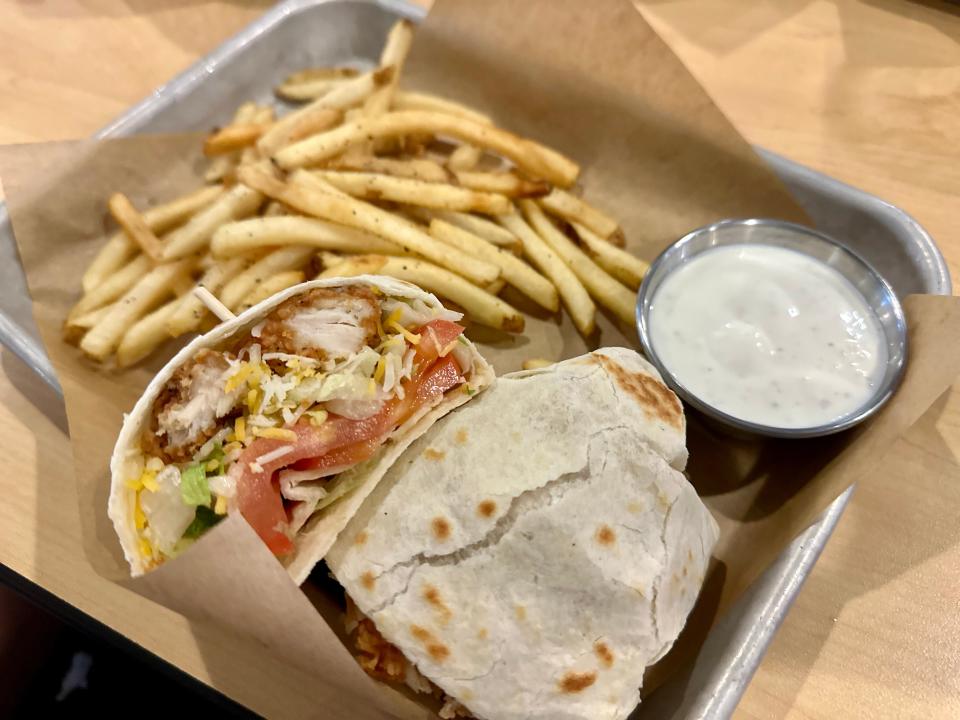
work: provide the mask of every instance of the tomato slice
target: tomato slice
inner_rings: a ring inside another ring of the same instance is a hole
[[[418,360],[430,362],[438,358],[441,352],[463,332],[464,328],[456,323],[446,320],[438,319],[430,321],[415,331],[422,338],[416,348],[415,354]]]
[[[331,415],[319,428],[303,420],[290,428],[298,435],[295,442],[260,437],[245,449],[229,471],[237,476],[237,503],[242,515],[275,555],[281,556],[293,551],[293,543],[285,533],[287,518],[278,484],[273,477],[277,470],[291,466],[300,469],[345,469],[372,456],[381,445],[385,436],[427,404],[433,405],[450,389],[463,382],[461,371],[453,356],[449,355],[421,367],[413,378],[404,381],[404,398],[396,397],[386,403],[379,413],[368,418],[356,420]],[[273,460],[256,464],[259,458],[284,446],[291,449]]]

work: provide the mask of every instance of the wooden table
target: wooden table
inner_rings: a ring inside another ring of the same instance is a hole
[[[643,0],[639,6],[748,139],[874,193],[908,210],[933,234],[946,254],[955,278],[960,278],[960,233],[956,232],[960,189],[960,15],[957,7],[935,2],[768,0]],[[904,439],[882,474],[859,487],[848,510],[744,697],[738,712],[744,718],[960,717],[960,394],[944,396]],[[254,651],[240,641],[211,641],[213,634],[99,579],[86,565],[79,544],[68,443],[59,401],[11,355],[4,352],[0,366],[0,451],[4,459],[0,562],[232,697],[268,715],[282,698],[290,712],[305,716],[319,712],[298,689],[305,678],[293,670],[242,665],[224,673],[233,656]],[[141,0],[50,0],[0,4],[0,142],[27,142],[86,136],[258,15],[266,2],[151,3]]]

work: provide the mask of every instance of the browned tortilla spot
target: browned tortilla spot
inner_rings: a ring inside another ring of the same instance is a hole
[[[526,619],[526,608],[521,605],[515,605],[515,613],[518,620],[522,621]]]
[[[441,643],[432,643],[427,646],[427,650],[433,660],[438,663],[442,662],[451,655],[449,648]]]
[[[643,510],[643,504],[639,502],[635,501],[631,501],[627,506],[627,510],[632,514],[640,514]]]
[[[441,616],[441,622],[445,624],[449,621],[453,614],[451,610],[443,600],[437,588],[432,585],[425,585],[423,594],[424,598]]]
[[[435,517],[431,523],[433,533],[436,538],[441,541],[448,539],[451,534],[451,527],[450,523],[446,518],[440,517]]]
[[[597,676],[596,672],[591,671],[583,673],[569,672],[563,676],[558,684],[561,692],[571,694],[580,692],[592,685],[596,680]]]
[[[607,668],[613,667],[614,662],[614,655],[608,646],[603,641],[598,641],[594,646],[594,650],[602,665]]]
[[[477,638],[481,640],[486,639],[488,635],[488,632],[486,628],[480,628],[477,634]]]
[[[367,540],[369,536],[368,535],[367,531],[362,531],[355,537],[355,544],[359,546],[364,544]]]
[[[477,509],[478,516],[479,515],[486,518],[492,517],[495,512],[497,507],[495,502],[491,500],[484,500],[478,504]]]
[[[424,457],[430,460],[437,461],[441,460],[445,457],[446,453],[442,451],[431,448],[427,448],[424,452]]]
[[[429,643],[433,638],[432,632],[418,625],[414,624],[410,626],[410,633],[414,638],[423,643]]]
[[[612,528],[607,525],[601,525],[597,530],[595,536],[597,542],[602,545],[608,546],[613,545],[616,541],[616,535]]]
[[[374,587],[376,582],[376,578],[372,572],[368,570],[361,575],[361,583],[366,590],[372,591]]]
[[[637,402],[648,416],[679,429],[683,428],[683,412],[681,403],[674,393],[661,382],[650,376],[643,373],[636,373],[628,371],[615,361],[607,356],[594,353],[592,357],[613,378],[617,385]]]
[[[468,432],[466,428],[460,428],[456,433],[455,437],[455,441],[459,444],[465,444],[468,439]]]

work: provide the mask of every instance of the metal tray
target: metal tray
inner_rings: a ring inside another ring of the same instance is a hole
[[[228,120],[237,104],[252,98],[262,102],[273,99],[272,88],[288,73],[305,66],[350,63],[365,68],[375,63],[388,29],[398,16],[422,20],[423,9],[393,0],[286,0],[99,132],[97,138],[143,133],[203,130]],[[634,718],[726,718],[732,713],[772,638],[832,532],[852,492],[852,488],[837,499],[814,525],[800,535],[712,631],[690,672],[660,688],[636,712]],[[757,149],[821,229],[844,242],[879,269],[901,297],[911,293],[951,294],[951,283],[944,259],[930,236],[907,214],[886,202],[770,152]],[[40,342],[6,210],[0,207],[0,341],[33,368],[48,384],[59,391],[56,376]]]

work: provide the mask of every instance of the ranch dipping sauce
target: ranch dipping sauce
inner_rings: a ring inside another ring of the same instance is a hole
[[[779,428],[804,428],[820,426],[853,413],[871,398],[883,378],[888,360],[883,331],[871,308],[850,282],[837,271],[818,260],[794,250],[758,244],[740,244],[713,248],[696,256],[666,276],[653,295],[649,313],[650,341],[660,360],[689,392],[717,409],[742,420]]]

